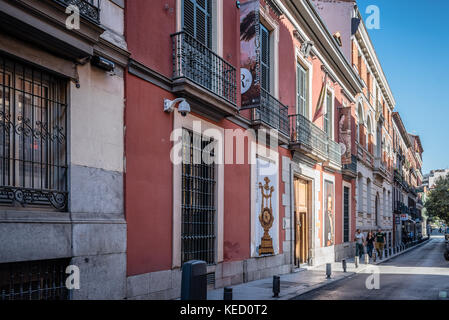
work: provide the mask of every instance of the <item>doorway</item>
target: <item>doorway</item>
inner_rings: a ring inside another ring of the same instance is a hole
[[[309,252],[310,242],[309,231],[310,219],[309,182],[295,177],[294,183],[295,203],[295,208],[294,212],[295,220],[295,266],[300,267],[301,264],[309,263]]]

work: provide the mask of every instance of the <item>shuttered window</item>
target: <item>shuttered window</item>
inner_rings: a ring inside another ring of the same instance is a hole
[[[303,68],[301,64],[297,63],[297,97],[298,109],[298,113],[307,118],[308,118],[308,114],[307,91],[308,87],[307,86],[307,71]]]
[[[182,20],[183,30],[191,35],[207,47],[211,49],[212,43],[212,0],[183,0],[183,9]]]
[[[332,94],[329,92],[327,92],[326,107],[326,112],[324,115],[324,129],[328,137],[331,138],[332,136]]]
[[[270,92],[270,45],[269,32],[267,28],[260,24],[260,48],[261,80],[261,87],[268,92]]]

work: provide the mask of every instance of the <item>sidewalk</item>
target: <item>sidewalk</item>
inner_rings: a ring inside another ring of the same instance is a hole
[[[331,279],[326,279],[326,265],[323,265],[301,269],[297,272],[279,276],[281,281],[279,298],[273,298],[272,286],[273,282],[273,278],[268,278],[232,286],[233,292],[233,300],[288,300],[300,295],[304,294],[343,279],[350,277],[356,274],[364,272],[370,266],[385,262],[393,258],[416,248],[428,242],[429,241],[425,241],[412,247],[383,259],[384,260],[378,260],[374,263],[366,264],[362,260],[359,264],[358,268],[355,268],[354,259],[347,259],[347,273],[343,272],[342,262],[336,262],[332,263],[332,274]],[[208,291],[208,300],[223,300],[223,288]]]

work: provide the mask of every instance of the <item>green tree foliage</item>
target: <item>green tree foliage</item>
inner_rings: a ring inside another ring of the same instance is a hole
[[[441,177],[436,181],[435,188],[430,191],[429,195],[426,202],[425,206],[430,217],[438,218],[446,222],[446,224],[449,224],[449,176]]]

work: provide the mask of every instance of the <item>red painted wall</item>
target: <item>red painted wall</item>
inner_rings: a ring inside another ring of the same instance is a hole
[[[128,228],[127,237],[127,275],[133,275],[171,268],[172,250],[172,167],[170,157],[171,144],[170,135],[172,130],[173,116],[162,113],[163,98],[174,98],[171,94],[127,73],[126,129],[125,144],[126,151],[125,198],[125,209]]]
[[[250,257],[251,215],[251,190],[250,186],[251,180],[251,169],[246,154],[244,164],[230,164],[224,166],[224,242],[223,246],[224,250],[223,255],[224,261],[231,261],[247,259]],[[220,124],[224,129],[239,129],[240,127],[227,120],[223,120]],[[234,162],[236,158],[236,145],[234,140]]]

